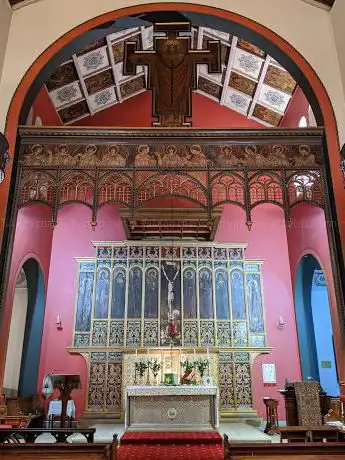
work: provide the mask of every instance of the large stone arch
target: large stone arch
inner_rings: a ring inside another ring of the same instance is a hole
[[[338,264],[343,265],[342,253],[341,247],[345,248],[345,208],[342,204],[343,196],[343,179],[339,164],[339,141],[337,129],[337,124],[330,98],[320,78],[312,67],[302,55],[289,43],[283,38],[272,30],[248,18],[227,10],[203,5],[199,5],[181,2],[175,3],[165,2],[131,6],[102,14],[74,27],[54,42],[37,57],[21,80],[12,98],[6,118],[5,133],[10,145],[11,160],[6,170],[6,178],[2,185],[2,191],[0,199],[0,215],[5,216],[8,208],[7,217],[9,219],[15,184],[16,144],[17,128],[20,121],[21,115],[29,94],[41,74],[47,72],[47,67],[49,63],[62,49],[70,44],[84,33],[96,29],[102,25],[118,19],[124,16],[133,15],[146,12],[178,9],[186,12],[212,15],[231,22],[242,30],[246,30],[255,38],[261,37],[265,43],[270,45],[280,56],[283,62],[312,100],[314,110],[317,114],[319,123],[325,126],[325,146],[327,150],[329,162],[329,176],[328,180],[331,200],[333,206],[331,210],[333,221],[337,223],[334,228],[339,257]],[[2,254],[6,254],[9,228],[6,224],[7,219],[2,219],[0,223],[0,238],[3,244]]]

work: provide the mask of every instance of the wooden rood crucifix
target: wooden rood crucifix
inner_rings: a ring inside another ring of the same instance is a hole
[[[154,51],[143,51],[137,50],[137,43],[128,41],[125,45],[123,75],[136,75],[136,65],[148,65],[148,88],[153,90],[153,116],[158,117],[158,121],[153,123],[153,126],[165,126],[169,127],[188,126],[192,124],[186,122],[185,117],[191,117],[192,113],[191,107],[192,89],[196,89],[196,64],[207,64],[209,73],[219,73],[221,69],[220,46],[219,41],[208,41],[208,50],[192,50],[190,37],[179,36],[179,32],[191,31],[191,24],[187,22],[179,23],[154,23],[154,32],[165,32],[167,37],[154,37]]]

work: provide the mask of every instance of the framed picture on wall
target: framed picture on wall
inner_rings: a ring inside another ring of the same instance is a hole
[[[263,383],[266,384],[276,384],[276,368],[275,363],[265,363],[261,365],[263,366],[262,367]]]

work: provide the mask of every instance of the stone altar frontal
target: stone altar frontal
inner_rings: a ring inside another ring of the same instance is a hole
[[[133,431],[149,431],[153,430],[166,431],[201,431],[216,430],[219,425],[219,421],[218,408],[219,404],[218,397],[218,388],[215,386],[187,386],[128,386],[126,390],[125,411],[125,424],[126,430]]]

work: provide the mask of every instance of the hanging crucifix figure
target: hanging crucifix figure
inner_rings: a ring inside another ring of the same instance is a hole
[[[190,32],[191,24],[187,22],[179,23],[154,23],[154,32],[165,32],[167,37],[154,37],[154,51],[143,51],[137,50],[137,42],[125,42],[123,75],[136,75],[136,67],[140,65],[148,65],[148,89],[153,89],[153,116],[158,117],[158,121],[153,123],[153,126],[164,126],[168,127],[191,126],[184,118],[192,116],[191,104],[192,89],[196,89],[196,64],[207,64],[209,73],[221,73],[220,42],[209,40],[207,50],[191,50],[191,37],[179,36],[179,32]]]

